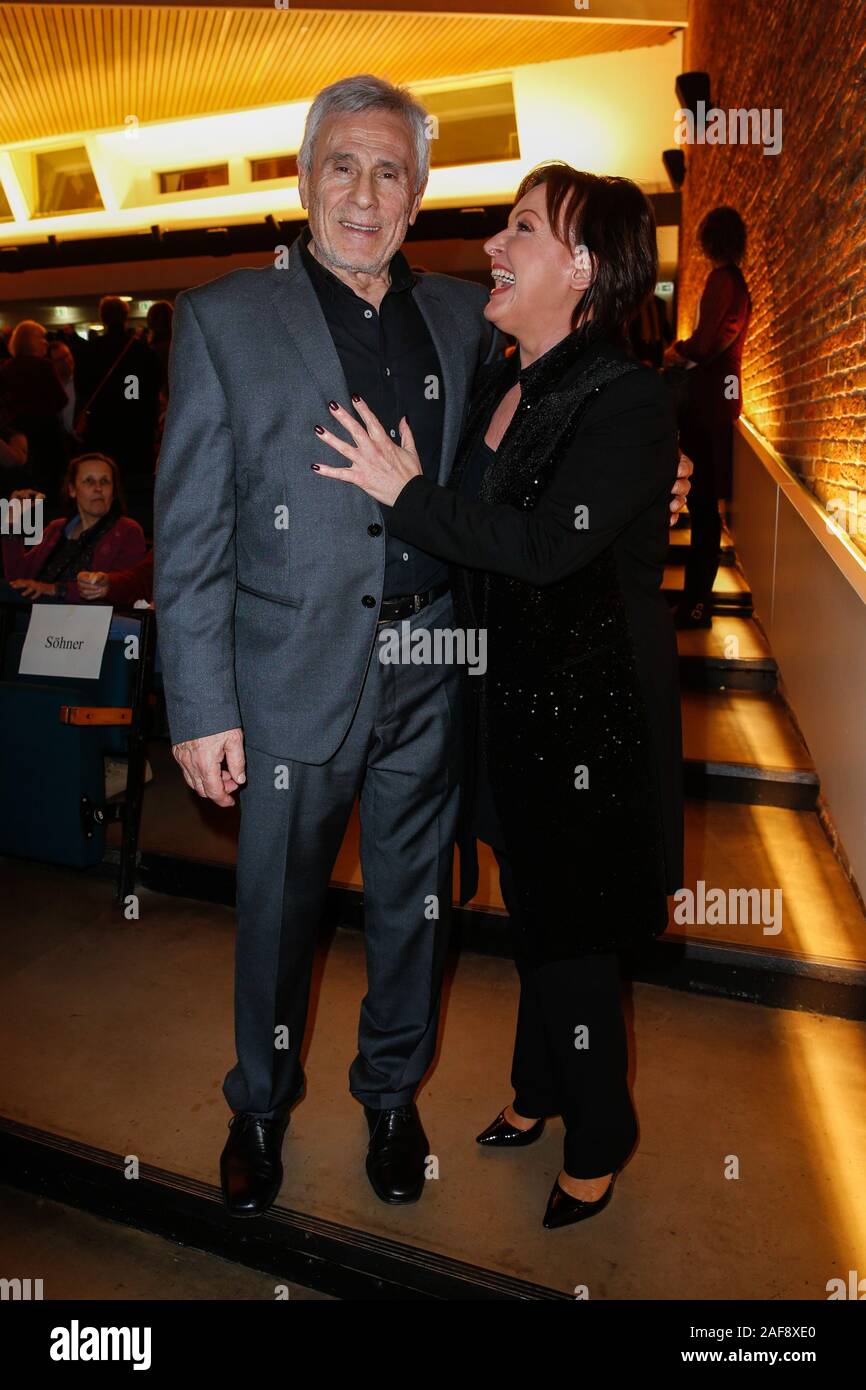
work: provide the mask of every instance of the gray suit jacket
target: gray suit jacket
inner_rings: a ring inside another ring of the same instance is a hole
[[[353,716],[373,643],[384,580],[385,536],[369,529],[384,522],[379,505],[359,489],[316,475],[310,463],[342,461],[313,433],[316,423],[330,424],[329,399],[349,405],[348,384],[295,241],[286,268],[240,269],[177,295],[169,370],[170,393],[155,490],[155,605],[171,736],[174,743],[242,726],[249,745],[289,760],[318,764],[326,761],[339,745]],[[488,295],[478,284],[426,273],[412,291],[439,353],[446,413],[438,479],[446,482],[463,425],[476,368],[492,353],[494,336],[481,311]]]

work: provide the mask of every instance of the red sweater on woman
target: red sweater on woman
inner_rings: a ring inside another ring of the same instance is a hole
[[[697,327],[688,339],[676,341],[675,347],[679,354],[697,363],[697,368],[690,372],[688,413],[696,415],[706,426],[718,426],[737,419],[741,412],[741,363],[745,338],[751,314],[751,300],[742,272],[733,264],[714,268],[707,278],[700,302]],[[736,394],[732,396],[728,388],[732,379],[736,379]]]
[[[88,568],[93,571],[125,570],[138,564],[146,555],[146,540],[141,526],[132,518],[121,515],[97,542]],[[10,580],[24,578],[40,578],[40,570],[54,551],[70,518],[62,517],[51,521],[45,529],[42,541],[36,545],[27,545],[23,536],[11,535],[2,538],[5,579]],[[74,581],[63,581],[66,585],[66,602],[84,602]]]

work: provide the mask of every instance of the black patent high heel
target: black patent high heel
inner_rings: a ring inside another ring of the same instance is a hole
[[[615,1169],[607,1188],[600,1198],[594,1201],[586,1201],[572,1196],[561,1188],[557,1179],[554,1183],[548,1201],[542,1224],[547,1229],[554,1229],[579,1222],[600,1213],[609,1202],[611,1198],[615,1182],[621,1169]]]
[[[522,1130],[512,1125],[505,1119],[504,1111],[500,1111],[495,1120],[480,1134],[476,1136],[476,1143],[486,1147],[515,1148],[528,1146],[540,1138],[546,1125],[543,1117],[537,1120],[529,1130]]]

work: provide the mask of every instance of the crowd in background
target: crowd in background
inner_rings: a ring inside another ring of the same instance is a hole
[[[128,510],[151,534],[154,465],[168,396],[168,365],[173,309],[166,300],[151,304],[143,331],[129,326],[127,301],[114,295],[101,299],[98,314],[104,329],[83,339],[70,325],[50,332],[40,323],[26,319],[0,336],[0,495],[8,498],[13,488],[33,488],[45,494],[46,515],[51,519],[63,510],[62,485],[69,460],[87,450],[105,454],[116,463]]]
[[[2,598],[75,602],[100,600],[122,605],[152,599],[152,537],[155,469],[169,393],[168,367],[174,309],[167,300],[152,303],[143,330],[129,326],[127,301],[109,294],[99,302],[102,331],[83,338],[69,325],[49,333],[41,323],[26,319],[0,336],[0,499],[42,495],[44,532],[38,545],[4,526]],[[712,267],[703,292],[696,328],[689,339],[675,343],[664,300],[654,294],[627,328],[634,357],[670,378],[679,395],[680,439],[694,466],[689,506],[692,530],[684,594],[675,616],[679,627],[710,627],[721,529],[719,501],[730,497],[732,429],[741,408],[739,385],[742,352],[752,305],[739,265],[745,253],[746,231],[737,211],[722,206],[709,212],[698,233],[702,250]]]
[[[51,332],[34,320],[24,320],[0,336],[0,499],[42,497],[43,539],[36,545],[7,526],[3,539],[4,597],[75,602],[109,597],[116,604],[150,597],[153,561],[147,545],[152,535],[155,466],[168,399],[168,367],[173,311],[168,300],[152,303],[143,330],[129,326],[127,301],[111,294],[99,302],[102,331],[83,339],[70,325]]]

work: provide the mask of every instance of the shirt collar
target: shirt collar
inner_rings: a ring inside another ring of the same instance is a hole
[[[348,293],[354,297],[358,297],[353,290],[335,275],[310,252],[309,247],[312,235],[308,225],[301,232],[299,242],[302,261],[313,283],[327,289],[331,295]],[[412,270],[402,252],[398,250],[394,255],[389,265],[390,283],[387,293],[404,291],[414,287],[418,282],[418,278]]]

